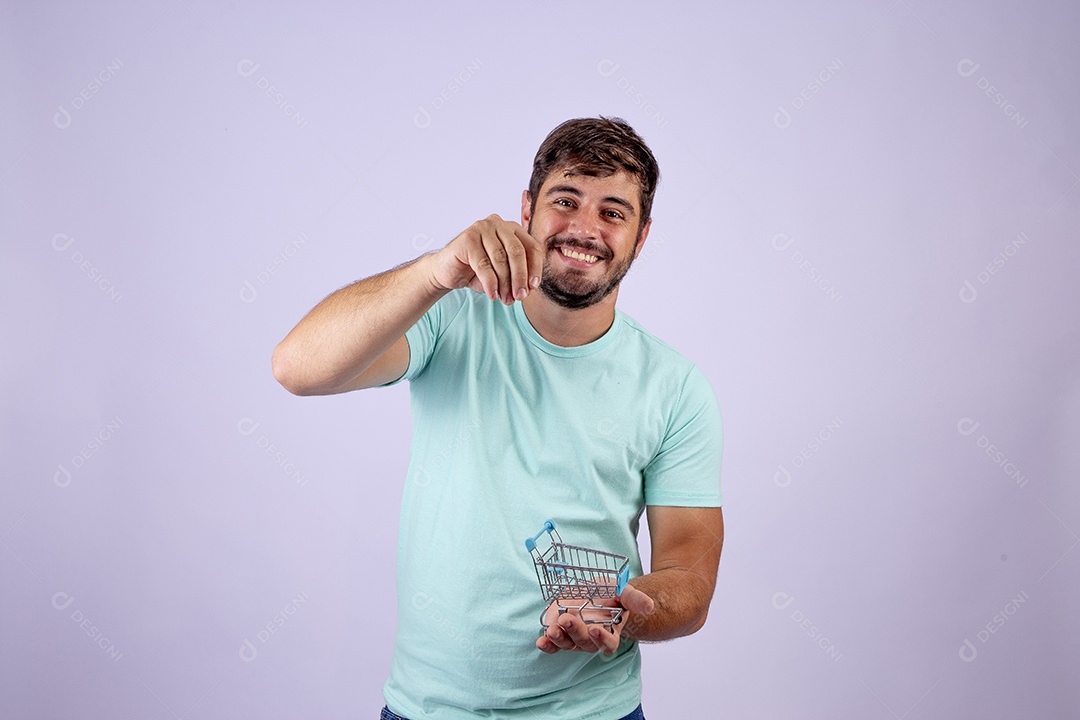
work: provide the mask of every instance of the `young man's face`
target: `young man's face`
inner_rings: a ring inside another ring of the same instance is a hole
[[[545,260],[540,289],[546,296],[563,307],[577,309],[592,306],[605,298],[616,288],[643,247],[651,221],[641,219],[640,188],[637,178],[624,171],[605,177],[566,175],[563,170],[554,170],[543,183],[535,200],[535,209],[531,209],[532,199],[527,190],[522,195],[522,225],[545,246]]]

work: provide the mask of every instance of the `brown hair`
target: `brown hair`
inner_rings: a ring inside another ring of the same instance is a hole
[[[560,170],[571,176],[575,174],[600,177],[606,177],[623,170],[635,176],[639,182],[641,210],[640,228],[650,218],[652,204],[660,176],[658,165],[650,149],[625,120],[615,117],[582,118],[565,121],[554,129],[542,143],[535,157],[529,187],[533,211],[541,187],[553,171]]]

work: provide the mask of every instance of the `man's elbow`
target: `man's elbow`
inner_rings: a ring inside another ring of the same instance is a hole
[[[690,626],[685,634],[686,635],[691,635],[695,633],[705,625],[708,614],[708,605],[701,612],[695,621]]]
[[[690,612],[694,613],[691,620],[687,625],[684,635],[690,635],[695,633],[705,625],[715,590],[715,577],[711,577],[700,574],[695,574],[690,582],[694,590],[691,595]]]
[[[312,395],[311,388],[301,382],[293,355],[283,341],[277,345],[273,353],[271,361],[273,375],[276,381],[292,394],[300,396]]]

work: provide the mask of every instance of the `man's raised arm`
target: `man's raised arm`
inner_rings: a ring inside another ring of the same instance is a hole
[[[409,350],[404,334],[441,297],[452,289],[468,287],[509,304],[524,297],[539,284],[543,258],[539,244],[518,224],[493,215],[469,227],[438,252],[425,255],[408,264],[352,284],[334,292],[312,309],[276,347],[272,357],[273,376],[289,391],[298,395],[327,395],[380,385],[401,377],[408,368]]]

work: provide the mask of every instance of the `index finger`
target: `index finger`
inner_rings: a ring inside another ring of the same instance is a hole
[[[514,232],[524,247],[526,255],[528,282],[529,286],[526,291],[539,287],[543,271],[545,250],[543,243],[535,238],[523,227],[515,223]]]
[[[600,641],[592,639],[588,628],[596,626],[585,622],[578,614],[567,613],[560,616],[558,625],[573,643],[576,649],[588,652],[594,652],[600,648]]]
[[[603,625],[589,625],[589,635],[592,640],[598,647],[601,652],[608,655],[612,654],[618,649],[619,643],[619,635],[613,628],[609,629]]]

